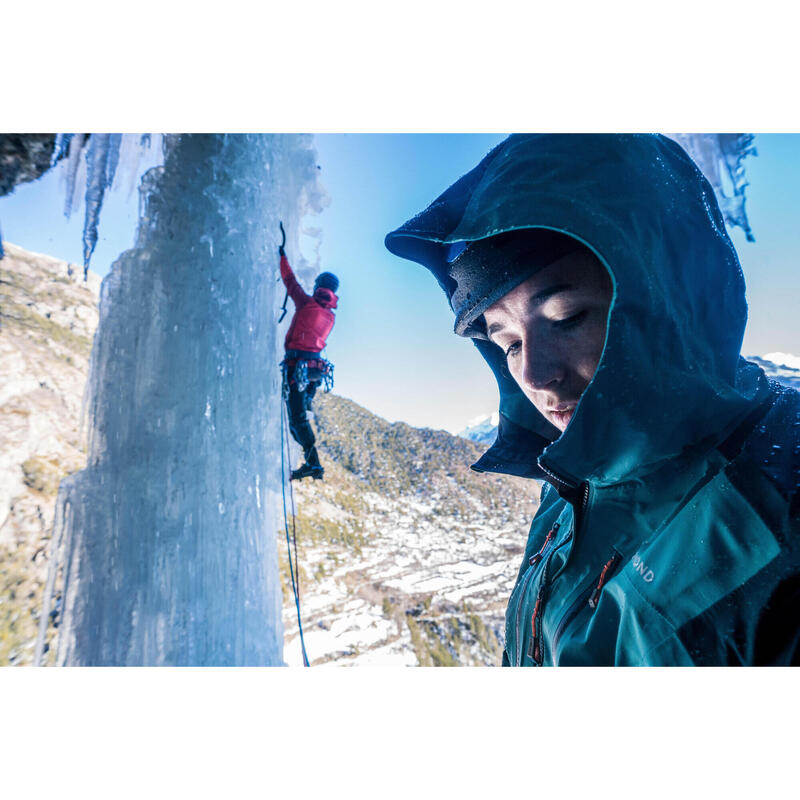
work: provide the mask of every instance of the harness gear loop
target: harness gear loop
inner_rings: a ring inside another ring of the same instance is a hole
[[[325,393],[329,393],[334,388],[334,365],[326,359],[318,357],[316,358],[296,359],[294,366],[294,373],[291,380],[287,379],[289,366],[285,358],[281,363],[284,385],[284,400],[288,397],[290,383],[296,384],[297,390],[303,393],[312,381],[319,381]],[[313,370],[319,373],[319,377],[314,376],[309,380],[309,370]]]
[[[303,392],[308,386],[308,362],[304,360],[297,362],[294,372],[294,378],[298,392]]]

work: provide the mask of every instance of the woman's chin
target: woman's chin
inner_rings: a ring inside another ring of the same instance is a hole
[[[549,416],[552,423],[562,432],[566,429],[574,413],[575,408],[563,411],[550,411]]]

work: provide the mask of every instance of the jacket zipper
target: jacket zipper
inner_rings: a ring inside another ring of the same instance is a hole
[[[554,634],[552,647],[554,654],[557,650],[557,646],[564,631],[574,620],[583,608],[587,606],[593,610],[597,607],[599,596],[604,586],[613,575],[623,556],[616,549],[612,557],[597,577],[592,579],[586,587],[571,605],[560,622]]]
[[[541,666],[543,660],[542,621],[539,615],[543,610],[545,596],[545,592],[547,585],[547,574],[550,563],[549,558],[544,568],[539,590],[531,618],[531,636],[529,646],[527,653],[528,657],[532,659],[537,666]]]
[[[535,568],[543,558],[543,554],[560,527],[560,523],[556,522],[549,531],[542,546],[538,552],[529,558],[529,568],[520,591],[516,617],[516,637],[517,649],[519,652],[520,634],[520,626],[524,597],[529,583],[533,576],[537,571]],[[518,666],[521,662],[521,657],[518,651],[516,660]]]
[[[551,549],[542,572],[542,576],[539,590],[531,619],[531,639],[527,654],[538,667],[543,663],[543,627],[542,623],[549,577],[548,570],[553,553],[571,541],[582,524],[589,497],[589,485],[587,481],[581,484],[582,492],[580,506],[573,505],[574,510],[581,512],[579,515],[575,514],[572,529],[556,548]],[[531,572],[523,585],[517,610],[516,630],[517,656],[517,666],[521,666],[523,657],[520,645],[520,622],[525,593],[532,574]],[[570,488],[579,488],[570,485],[542,466],[543,470],[555,480]],[[544,545],[537,555],[542,557],[544,549]],[[531,558],[532,566],[536,556]],[[561,573],[556,573],[554,579]]]
[[[549,586],[549,568],[553,555],[572,540],[574,535],[574,526],[560,544],[552,548],[549,553],[542,569],[542,576],[532,617],[532,636],[528,651],[528,655],[540,666],[543,659],[543,644],[541,620],[543,616],[547,590]],[[521,611],[524,604],[524,594],[521,594],[517,612],[517,667],[522,665],[522,650],[520,646],[520,625]],[[535,648],[539,650],[535,657],[533,652]]]

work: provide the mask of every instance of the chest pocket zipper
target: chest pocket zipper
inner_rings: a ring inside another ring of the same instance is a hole
[[[545,598],[545,594],[547,586],[550,560],[545,565],[533,611],[531,617],[531,636],[527,653],[528,657],[532,659],[537,666],[541,666],[543,662],[543,649],[541,616],[543,612]]]
[[[589,607],[594,610],[597,606],[599,602],[601,592],[606,583],[612,576],[622,558],[621,554],[615,550],[613,555],[605,565],[599,577],[597,585],[592,594],[588,600]]]
[[[593,612],[599,603],[602,590],[606,584],[613,576],[624,556],[615,549],[612,556],[605,564],[597,579],[592,581],[589,585],[576,599],[567,611],[558,626],[553,637],[553,652],[556,653],[558,644],[563,633],[567,626],[572,623],[581,611],[588,606]]]
[[[546,598],[546,594],[549,587],[550,565],[554,553],[559,549],[565,546],[572,540],[574,533],[574,527],[558,546],[552,547],[544,564],[536,599],[531,617],[531,635],[527,652],[527,656],[532,659],[537,666],[541,666],[543,659],[543,638],[541,624]],[[530,558],[529,562],[533,567],[540,562],[544,556],[545,549],[560,525],[556,523],[550,532],[539,552]],[[517,643],[520,639],[519,618],[524,600],[524,588],[518,608],[517,633]],[[518,666],[522,663],[521,652],[518,658]]]

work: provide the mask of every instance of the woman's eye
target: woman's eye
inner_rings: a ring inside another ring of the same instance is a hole
[[[553,327],[560,329],[568,329],[575,326],[581,322],[582,322],[588,313],[588,310],[583,310],[573,315],[561,320],[553,321]]]
[[[521,348],[521,342],[514,342],[506,349],[505,354],[507,358],[511,356],[516,355],[520,352]]]

